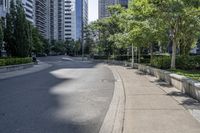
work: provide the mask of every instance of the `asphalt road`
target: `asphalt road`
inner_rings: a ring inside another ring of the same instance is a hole
[[[63,61],[61,56],[56,57],[47,57],[39,59],[54,65],[50,68],[39,72],[7,79],[5,80],[0,80],[0,133],[98,133],[112,98],[114,86],[114,78],[111,71],[103,65],[89,62],[83,62],[75,60],[71,61],[67,59]]]

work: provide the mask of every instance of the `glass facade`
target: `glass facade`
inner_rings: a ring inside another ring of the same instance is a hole
[[[128,0],[119,0],[119,4],[120,4],[125,7],[127,8],[128,6]]]
[[[111,16],[110,15],[108,9],[109,6],[117,4],[121,4],[123,7],[127,8],[128,6],[128,1],[130,0],[99,0],[99,19],[107,17]]]
[[[78,40],[82,38],[82,34],[83,26],[87,24],[88,18],[88,0],[76,0],[76,40]]]
[[[80,39],[82,36],[81,32],[82,34],[82,20],[83,16],[82,18],[83,5],[83,1],[81,0],[76,0],[76,40]]]

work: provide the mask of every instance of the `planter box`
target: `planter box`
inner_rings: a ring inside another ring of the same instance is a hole
[[[28,68],[33,67],[34,63],[27,63],[29,64],[25,64],[13,65],[0,67],[0,73],[4,73],[13,71],[20,70]]]
[[[152,75],[156,77],[160,80],[167,82],[176,88],[182,91],[182,92],[187,94],[195,99],[200,101],[200,82],[187,78],[187,77],[172,73],[164,70],[158,69],[152,67],[139,64],[137,64],[137,69],[145,73]]]

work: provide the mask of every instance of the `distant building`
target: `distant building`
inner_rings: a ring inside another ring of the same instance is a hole
[[[88,0],[21,0],[24,8],[26,17],[28,21],[38,28],[38,30],[44,38],[51,40],[72,40],[70,39],[77,40],[82,39],[83,35],[84,27],[88,22]],[[6,17],[6,13],[9,13],[10,3],[11,0],[0,0],[0,16],[2,17]]]
[[[108,7],[112,5],[119,4],[126,8],[128,7],[128,0],[99,0],[99,19],[107,17],[111,16],[110,15],[108,9]]]
[[[107,17],[109,17],[109,14],[108,7],[115,4],[116,2],[116,0],[99,0],[99,19]]]
[[[46,25],[47,23],[48,38],[51,40],[64,40],[64,1],[66,0],[47,0],[47,20]]]
[[[26,17],[26,19],[34,25],[35,20],[34,11],[35,7],[34,0],[21,0],[22,4],[23,5]],[[10,1],[12,0],[0,0],[0,17],[6,17],[6,14],[9,13],[10,7]],[[13,1],[16,2],[16,1],[17,0]]]
[[[0,0],[0,17],[6,17],[6,13],[10,12],[9,11],[10,5],[10,0]]]
[[[34,12],[35,8],[35,0],[22,0],[22,4],[24,8],[26,17],[26,19],[34,25],[35,23],[35,10]]]
[[[196,47],[192,48],[190,51],[190,53],[195,54],[196,54],[200,55],[200,38],[197,43]]]
[[[119,4],[126,8],[128,8],[128,1],[130,0],[115,0],[115,4]]]
[[[64,35],[65,40],[77,40],[81,39],[83,35],[82,36],[82,32],[83,30],[85,25],[87,25],[88,21],[88,0],[65,0],[65,6],[64,11],[65,9],[64,22]]]
[[[40,33],[44,38],[49,38],[48,22],[48,9],[47,11],[48,5],[48,0],[35,0],[35,25]]]

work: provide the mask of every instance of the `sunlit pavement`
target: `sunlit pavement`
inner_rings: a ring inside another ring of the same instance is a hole
[[[41,58],[38,60],[54,65],[50,68],[34,73],[16,77],[0,80],[0,133],[97,133],[99,130],[103,121],[113,95],[114,79],[111,71],[105,66],[101,64],[96,64],[89,62],[81,62],[80,60],[64,58],[62,56],[48,57]]]

